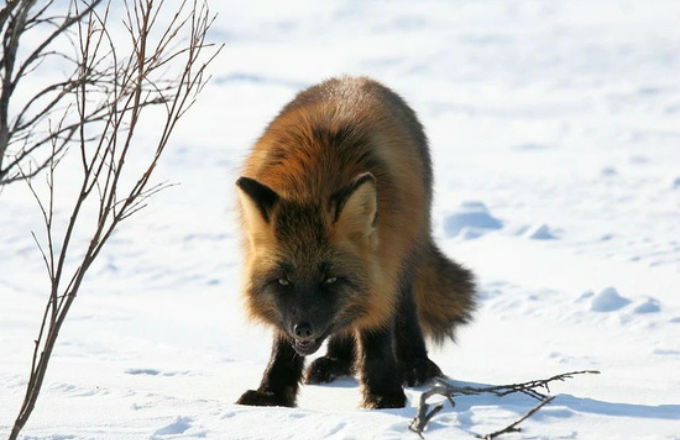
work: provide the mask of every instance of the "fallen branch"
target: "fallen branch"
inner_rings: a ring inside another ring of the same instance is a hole
[[[551,396],[541,401],[538,405],[537,405],[530,410],[523,416],[519,419],[504,428],[488,434],[482,435],[478,435],[475,437],[485,440],[491,440],[505,433],[520,432],[522,429],[517,427],[520,423],[528,418],[543,407],[545,405],[551,402],[556,396]]]
[[[454,397],[460,395],[475,395],[490,393],[500,397],[515,393],[523,393],[541,402],[521,418],[507,427],[494,433],[478,436],[478,438],[489,440],[505,433],[518,431],[517,425],[532,415],[545,405],[551,402],[554,397],[543,393],[542,391],[550,392],[549,383],[555,381],[563,381],[576,375],[587,374],[597,374],[601,372],[594,370],[584,370],[560,374],[546,379],[534,380],[522,383],[506,385],[479,387],[461,386],[454,385],[443,378],[436,378],[437,384],[421,394],[417,414],[408,428],[423,438],[423,433],[428,423],[444,406],[443,402],[438,403],[430,409],[430,405],[426,401],[431,397],[436,395],[445,396],[451,406],[455,406]]]

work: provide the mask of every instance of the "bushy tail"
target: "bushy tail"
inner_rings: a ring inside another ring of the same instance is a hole
[[[447,337],[454,338],[454,331],[456,324],[468,322],[475,305],[475,287],[474,278],[471,272],[445,256],[434,244],[430,243],[427,247],[417,269],[414,284],[414,297],[418,308],[419,320],[424,334],[432,338],[435,342],[440,343]]]

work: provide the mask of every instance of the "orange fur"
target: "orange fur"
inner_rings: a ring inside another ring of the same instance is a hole
[[[275,118],[255,145],[243,168],[243,174],[270,188],[288,204],[309,208],[311,219],[301,218],[289,220],[300,224],[295,233],[282,239],[272,225],[266,222],[247,196],[240,198],[247,259],[244,292],[250,317],[274,324],[276,312],[266,298],[253,294],[255,278],[269,269],[280,256],[293,261],[296,267],[312,269],[315,263],[325,258],[359,274],[365,290],[363,295],[354,297],[344,306],[349,310],[362,310],[352,321],[352,328],[357,330],[377,328],[386,325],[396,314],[400,278],[405,267],[415,265],[414,295],[423,329],[436,338],[449,333],[453,321],[465,321],[472,307],[473,283],[456,264],[443,257],[432,243],[430,231],[431,172],[425,137],[412,111],[390,90],[367,78],[341,77],[304,91]],[[357,188],[338,213],[330,202],[334,195],[366,173],[375,176]],[[461,277],[443,275],[436,270],[452,271],[452,265],[461,270]],[[284,207],[276,206],[270,215],[275,218]],[[319,234],[325,239],[317,243]]]

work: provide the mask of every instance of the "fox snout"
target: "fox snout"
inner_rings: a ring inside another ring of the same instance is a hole
[[[328,335],[330,326],[328,321],[323,318],[323,313],[316,307],[303,308],[297,307],[293,307],[289,319],[287,331],[291,339],[291,343],[296,351],[301,355],[308,355],[316,352]]]
[[[293,339],[300,340],[311,340],[323,337],[330,324],[324,321],[326,320],[312,319],[309,314],[294,316],[298,314],[294,314],[290,318],[290,320],[287,326],[287,332]]]
[[[331,330],[338,305],[331,295],[318,289],[316,286],[300,281],[296,283],[290,282],[285,291],[281,291],[277,296],[278,307],[282,314],[282,329],[286,332],[300,354],[310,354],[318,348]]]
[[[310,355],[317,351],[323,342],[326,336],[326,333],[315,331],[313,325],[308,321],[304,321],[293,324],[291,333],[293,337],[292,345],[296,352],[301,355]]]
[[[296,338],[303,339],[308,339],[312,338],[313,332],[312,325],[308,322],[302,322],[293,325],[293,333]]]

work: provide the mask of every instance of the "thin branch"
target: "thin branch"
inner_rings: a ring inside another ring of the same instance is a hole
[[[7,0],[4,8],[0,9],[0,32],[4,27],[5,23],[7,19],[11,14],[14,9],[18,4],[20,0]]]
[[[503,434],[507,433],[520,432],[522,428],[518,428],[518,425],[525,420],[530,417],[544,406],[552,401],[556,396],[551,396],[544,399],[538,404],[531,409],[526,413],[519,419],[504,428],[485,435],[478,435],[475,437],[485,440],[491,440]]]
[[[50,264],[49,264],[47,256],[42,246],[36,236],[34,231],[30,231],[31,235],[40,252],[44,262],[49,275],[51,280],[52,277]]]
[[[30,74],[47,57],[62,57],[78,65],[78,61],[58,51],[47,49],[55,40],[62,36],[70,40],[69,28],[89,14],[103,0],[92,0],[80,1],[86,6],[75,14],[70,11],[64,15],[44,18],[43,16],[53,4],[53,0],[43,1],[37,11],[31,15],[29,11],[35,6],[36,0],[19,0],[10,3],[0,11],[0,30],[6,21],[10,23],[0,36],[3,44],[3,50],[0,59],[0,74],[2,81],[2,90],[0,94],[0,186],[24,179],[16,169],[20,162],[28,158],[37,149],[50,140],[46,136],[36,142],[28,142],[33,136],[33,130],[40,122],[49,117],[63,99],[83,81],[89,82],[91,89],[105,90],[105,85],[112,81],[107,69],[97,70],[107,57],[100,57],[97,63],[88,66],[88,71],[80,75],[48,85],[31,97],[22,105],[14,118],[13,125],[9,124],[8,111],[15,87],[20,80]],[[24,33],[29,29],[43,24],[54,28],[36,47],[28,50],[28,55],[14,71],[17,60],[17,51]],[[48,166],[49,160],[40,159],[41,165],[33,168],[26,178],[36,175]],[[102,113],[95,112],[79,123],[86,124],[97,121]],[[10,154],[10,146],[18,141],[27,143],[25,147],[20,150]],[[28,115],[28,111],[39,104],[40,108],[33,115]],[[5,156],[15,158],[7,165],[3,166]],[[65,128],[64,132],[69,138],[73,135],[73,131]],[[70,140],[64,140],[64,147]],[[12,14],[12,9],[16,9],[16,13]]]
[[[455,385],[447,381],[442,377],[436,379],[437,384],[421,394],[416,416],[409,425],[409,429],[421,436],[430,420],[444,407],[441,402],[431,409],[427,401],[431,396],[439,395],[447,398],[452,407],[455,406],[454,397],[458,395],[478,395],[488,393],[501,397],[515,393],[522,393],[542,402],[534,410],[516,423],[518,423],[527,418],[543,406],[551,401],[552,397],[542,393],[537,389],[543,389],[549,392],[549,383],[556,381],[564,381],[577,375],[588,374],[601,374],[595,370],[582,370],[559,374],[546,379],[533,380],[521,383],[506,385],[479,387],[461,386]]]
[[[23,62],[17,71],[12,82],[14,84],[21,78],[22,78],[26,70],[46,48],[48,46],[52,43],[54,39],[61,35],[69,28],[76,23],[80,23],[82,19],[88,15],[102,0],[90,0],[85,10],[75,15],[67,15],[64,19],[63,23],[56,29],[35,49],[31,53]]]

